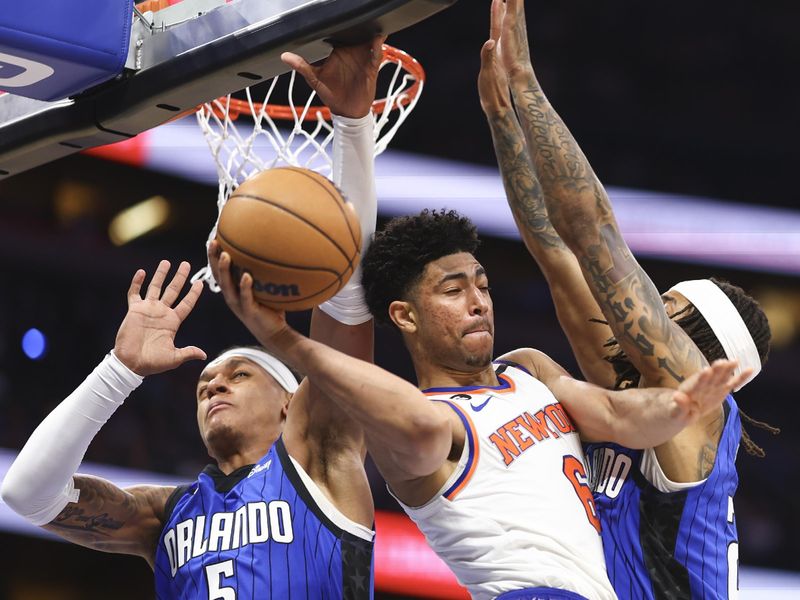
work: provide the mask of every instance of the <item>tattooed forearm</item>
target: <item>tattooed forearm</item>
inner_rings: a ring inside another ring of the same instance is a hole
[[[544,201],[546,213],[557,233],[579,260],[584,277],[623,350],[651,385],[674,385],[704,366],[705,360],[697,347],[686,334],[671,322],[656,287],[634,259],[617,226],[607,194],[570,131],[548,101],[531,70],[511,80],[511,88],[532,162],[534,174],[540,185],[539,192]]]
[[[596,178],[586,158],[565,124],[550,104],[534,78],[526,88],[513,87],[515,101],[520,110],[520,118],[540,180],[546,190],[551,186],[560,188],[561,191],[571,191],[580,192],[593,189]]]
[[[124,524],[122,521],[116,520],[110,517],[108,513],[96,514],[86,514],[86,511],[82,509],[68,506],[49,525],[56,527],[104,535],[109,535],[108,530],[119,530]]]
[[[80,491],[79,502],[68,504],[62,511],[49,525],[55,528],[65,530],[72,530],[73,535],[104,536],[110,535],[124,526],[129,518],[136,514],[136,503],[133,495],[102,479],[80,475],[75,475],[76,486]]]
[[[565,245],[551,223],[547,211],[542,188],[533,170],[530,157],[525,144],[520,127],[515,116],[510,112],[500,116],[495,116],[489,119],[495,150],[509,205],[526,239],[543,247],[565,249]]]
[[[600,244],[589,246],[580,258],[582,269],[591,288],[619,343],[636,365],[640,365],[642,360],[650,360],[652,367],[649,374],[649,383],[663,385],[673,382],[680,383],[689,375],[703,366],[703,360],[696,346],[689,337],[679,332],[667,315],[661,297],[650,279],[634,259],[616,227],[605,225],[599,228]]]
[[[145,557],[152,566],[153,553],[163,525],[164,509],[167,500],[174,487],[146,485],[123,489],[108,481],[97,477],[78,474],[74,476],[75,486],[80,492],[77,502],[69,503],[55,519],[43,527],[68,541],[101,551],[139,555]]]

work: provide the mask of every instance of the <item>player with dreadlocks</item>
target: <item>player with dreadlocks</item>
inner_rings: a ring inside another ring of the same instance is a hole
[[[620,233],[607,195],[572,135],[546,98],[538,82],[530,60],[522,0],[493,1],[491,39],[484,45],[479,83],[482,106],[489,122],[510,206],[525,243],[547,278],[559,319],[588,381],[614,389],[646,385],[674,386],[717,358],[737,359],[741,368],[751,367],[753,379],[768,357],[770,336],[768,321],[757,302],[740,288],[716,279],[681,282],[662,296],[635,260]],[[666,443],[641,451],[610,443],[586,445],[594,494],[603,527],[603,540],[609,576],[620,598],[704,597],[725,599],[737,589],[738,545],[732,499],[738,483],[735,461],[740,439],[751,454],[764,455],[741,428],[740,415],[754,425],[765,426],[742,415],[731,395],[722,408],[682,430]]]

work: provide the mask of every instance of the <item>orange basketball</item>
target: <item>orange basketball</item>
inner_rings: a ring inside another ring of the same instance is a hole
[[[224,250],[231,255],[233,277],[237,283],[244,271],[252,274],[254,295],[259,302],[275,309],[294,311],[312,308],[336,294],[352,275],[360,259],[361,233],[359,220],[351,205],[346,202],[336,187],[325,177],[311,170],[294,167],[281,167],[264,171],[246,181],[236,189],[223,208],[218,225],[217,239]]]

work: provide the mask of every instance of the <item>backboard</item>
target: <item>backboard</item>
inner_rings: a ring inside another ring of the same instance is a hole
[[[151,12],[134,20],[128,63],[122,74],[113,80],[64,100],[45,102],[8,94],[0,95],[0,179],[4,178],[84,149],[124,140],[164,123],[195,106],[287,71],[279,57],[284,50],[298,53],[311,62],[326,58],[334,43],[354,43],[379,32],[390,34],[420,21],[454,4],[456,0],[257,0],[187,0],[171,8],[186,13],[185,19],[170,23],[155,19]],[[193,6],[203,8],[192,13]]]

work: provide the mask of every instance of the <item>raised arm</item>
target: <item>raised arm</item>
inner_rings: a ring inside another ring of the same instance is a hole
[[[661,445],[689,426],[718,411],[731,389],[745,381],[750,372],[734,375],[735,361],[719,360],[690,376],[677,389],[663,388],[639,388],[620,391],[609,391],[594,385],[573,379],[565,370],[545,355],[535,350],[519,350],[508,357],[527,366],[547,386],[573,419],[584,441],[611,441],[630,448],[649,448]]]
[[[374,124],[371,111],[382,54],[381,48],[386,36],[375,36],[370,42],[355,46],[336,48],[321,66],[312,66],[299,56],[284,52],[283,61],[300,73],[334,115],[334,137],[332,147],[332,180],[355,209],[360,221],[363,244],[362,255],[376,228],[377,202],[374,178]],[[343,289],[333,298],[314,310],[310,333],[312,338],[354,357],[371,362],[373,358],[373,321],[364,301],[360,266]],[[297,436],[304,440],[294,448],[297,460],[311,445],[316,446],[319,454],[339,450],[331,447],[331,441],[356,449],[362,462],[366,451],[363,433],[358,423],[346,416],[336,404],[330,402],[313,382],[309,382],[308,393],[300,395],[305,404],[295,407],[295,413],[288,421],[284,436],[289,446]],[[308,462],[309,468],[336,464],[328,459]],[[342,479],[334,473],[327,477],[334,484]]]
[[[376,36],[370,42],[356,46],[337,47],[321,66],[312,66],[297,54],[284,53],[281,59],[304,77],[333,114],[334,134],[332,146],[332,180],[355,209],[359,217],[365,247],[375,230],[377,203],[374,179],[374,124],[371,111],[382,54],[381,47],[384,37]],[[364,525],[371,526],[374,520],[370,492],[363,466],[366,450],[364,435],[360,425],[326,397],[323,391],[306,378],[292,399],[283,433],[283,440],[290,454],[345,514]],[[373,358],[373,321],[364,301],[360,282],[361,272],[359,267],[338,295],[313,310],[310,337],[354,357],[371,362]],[[215,241],[210,246],[210,263],[216,279],[221,281],[217,266],[221,249]],[[258,339],[258,334],[239,310],[234,311]]]
[[[502,58],[537,177],[543,190],[547,210],[553,226],[578,259],[584,277],[622,349],[649,384],[675,388],[685,379],[707,364],[702,354],[684,331],[669,318],[656,287],[634,258],[620,233],[607,194],[573,136],[547,99],[534,73],[529,54],[523,0],[508,0],[502,28]]]
[[[139,293],[146,274],[141,269],[134,275],[128,294],[128,312],[119,330],[114,349],[82,384],[50,413],[34,432],[10,468],[2,485],[2,499],[14,510],[34,524],[41,526],[68,540],[98,550],[143,556],[152,566],[166,501],[173,488],[157,486],[140,486],[124,490],[103,479],[75,474],[91,441],[106,421],[141,382],[144,376],[172,369],[189,360],[205,358],[205,354],[197,347],[175,348],[174,337],[181,323],[191,311],[202,289],[202,283],[197,282],[173,309],[189,273],[189,263],[183,263],[162,295],[162,287],[169,269],[169,263],[162,260],[143,299]]]
[[[536,261],[547,281],[560,325],[565,333],[584,376],[588,381],[607,388],[613,387],[616,378],[613,367],[605,359],[606,354],[604,345],[613,335],[610,328],[602,323],[589,321],[602,319],[602,313],[585,280],[576,257],[564,243],[550,222],[545,204],[544,191],[536,176],[519,122],[511,104],[507,78],[498,60],[500,31],[505,5],[502,0],[493,0],[492,7],[490,40],[484,44],[481,54],[481,69],[478,82],[481,104],[492,134],[495,152],[502,177],[507,199],[519,231],[527,248]]]

